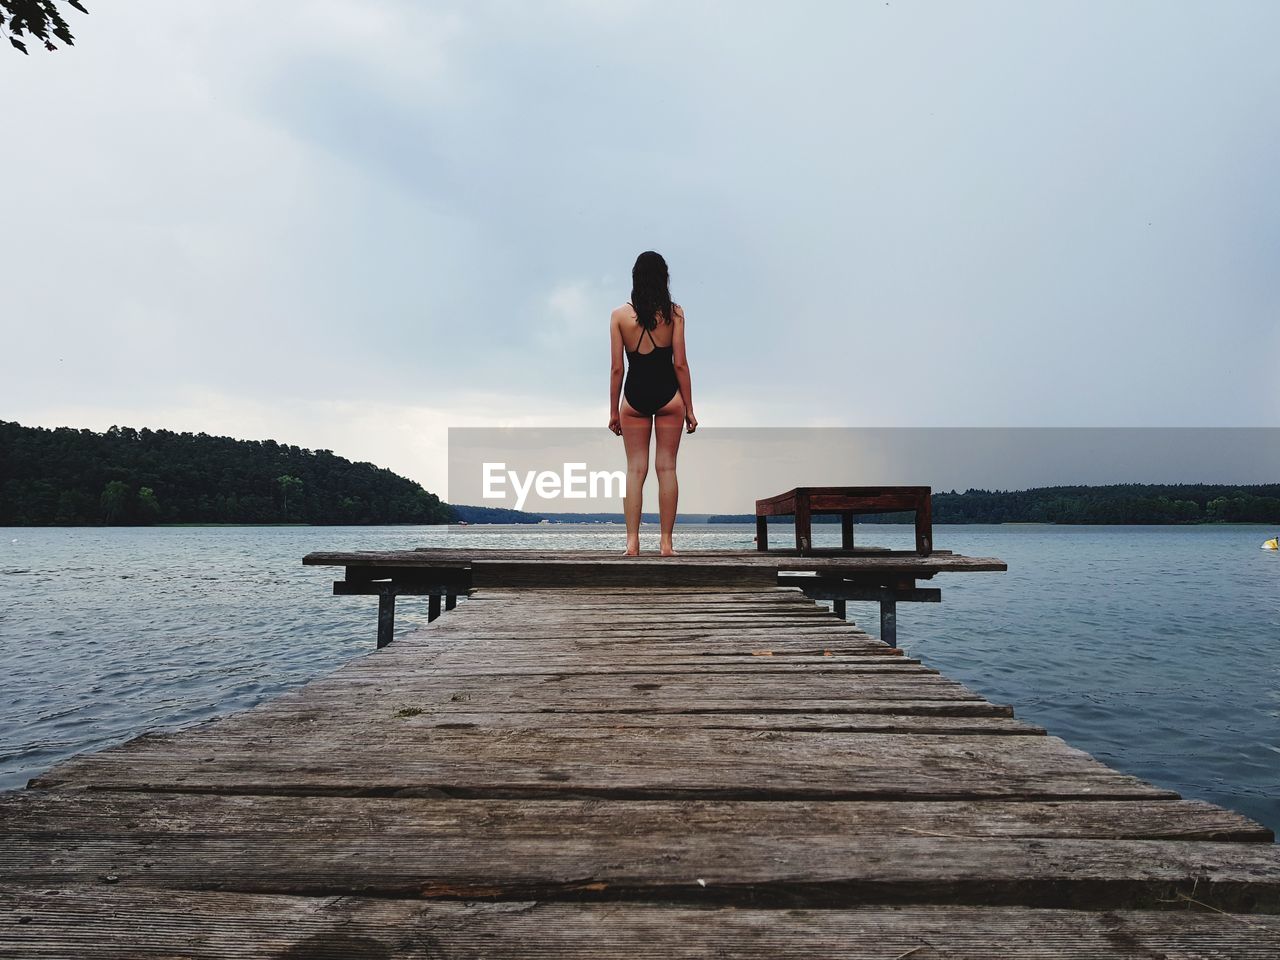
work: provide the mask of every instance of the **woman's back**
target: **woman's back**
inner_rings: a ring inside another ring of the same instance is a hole
[[[633,305],[628,301],[627,305],[632,320],[623,324],[623,340],[628,353],[646,353],[655,348],[671,348],[674,336],[674,323],[668,323],[658,316],[654,328],[646,332],[644,325],[640,323]],[[673,304],[673,312],[680,309],[678,304]]]
[[[645,328],[637,319],[622,322],[623,344],[627,352],[627,369],[623,395],[634,411],[643,416],[654,416],[678,395],[679,386],[674,367],[673,354],[674,323],[657,322],[652,329]]]

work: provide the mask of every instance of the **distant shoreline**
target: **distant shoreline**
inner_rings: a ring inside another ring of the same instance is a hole
[[[1250,485],[1198,484],[1124,484],[1101,486],[1059,486],[1010,491],[977,490],[934,492],[931,499],[932,522],[936,525],[1000,524],[1109,525],[1190,525],[1232,523],[1280,524],[1280,484]],[[621,512],[573,513],[532,512],[482,506],[450,505],[456,519],[470,523],[537,524],[547,522],[617,523],[622,520]],[[696,513],[683,515],[685,522],[730,523],[755,523],[754,513]],[[864,516],[857,520],[862,524],[911,522],[911,513]],[[839,523],[837,515],[814,515],[813,523]],[[656,520],[656,514],[643,514],[645,520]]]
[[[448,504],[413,481],[367,462],[353,462],[326,450],[313,450],[280,443],[115,426],[102,433],[68,428],[45,429],[0,420],[0,527],[270,526],[356,526],[469,524],[622,523],[622,511],[537,513],[500,507]],[[1254,523],[1280,526],[1280,484],[1183,483],[1045,487],[1020,490],[935,491],[932,497],[932,523],[939,525],[1028,523],[1070,525],[1191,525],[1213,523]],[[753,513],[684,513],[682,522],[754,523]],[[891,514],[858,518],[864,524],[904,522],[908,516]],[[836,522],[837,517],[817,515],[815,523]],[[646,513],[644,520],[656,523],[656,514]]]

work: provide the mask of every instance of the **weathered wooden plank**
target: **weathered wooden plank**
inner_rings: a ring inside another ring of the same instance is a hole
[[[726,614],[687,618],[679,611],[668,615],[659,610],[650,612],[648,617],[620,616],[608,611],[599,611],[580,618],[561,616],[552,608],[526,608],[524,620],[533,625],[574,627],[591,633],[613,630],[635,630],[639,628],[680,628],[684,630],[733,630],[742,627],[771,628],[778,631],[793,630],[819,630],[834,634],[866,634],[858,628],[831,616],[831,612],[814,607],[812,613],[800,614],[764,612],[737,617]],[[482,614],[464,617],[456,612],[440,623],[440,630],[509,626],[511,618],[507,612]]]
[[[723,706],[766,702],[798,705],[808,701],[933,700],[983,700],[979,694],[952,680],[934,673],[855,672],[839,675],[828,672],[792,678],[772,673],[736,672],[710,676],[699,673],[657,673],[650,676],[607,673],[593,675],[569,673],[519,676],[412,673],[402,674],[353,671],[315,681],[308,688],[309,697],[319,700],[362,700],[376,694],[389,693],[430,703],[464,698],[476,703],[534,704],[545,710],[587,701],[606,699],[634,706],[663,704],[672,709],[687,703],[717,703]]]
[[[713,642],[746,642],[754,644],[764,641],[785,645],[789,643],[844,643],[873,651],[882,651],[886,644],[856,629],[841,630],[833,617],[830,624],[816,623],[805,626],[788,626],[784,624],[747,624],[732,627],[719,625],[693,626],[655,624],[650,627],[623,625],[616,628],[566,630],[549,623],[532,623],[523,631],[513,623],[454,623],[435,632],[431,626],[404,633],[401,639],[412,639],[428,644],[471,640],[520,641],[528,645],[530,641],[549,641],[578,646],[589,643],[605,646],[613,643],[702,641]],[[539,644],[541,650],[549,645]]]
[[[815,630],[828,633],[857,635],[863,632],[832,617],[829,611],[816,609],[803,614],[793,613],[771,615],[767,613],[735,615],[725,614],[696,615],[683,613],[667,614],[660,611],[650,611],[647,615],[608,613],[596,613],[580,616],[561,615],[551,610],[530,610],[522,620],[532,626],[549,626],[570,633],[580,633],[585,636],[606,635],[612,632],[627,632],[648,628],[691,630],[715,629],[729,631],[745,627],[760,629],[770,628],[780,631],[796,629]],[[446,629],[453,628],[469,631],[492,627],[507,627],[514,622],[510,617],[491,616],[487,617],[452,618]]]
[[[753,715],[777,720],[778,728],[805,728],[816,717],[821,729],[882,730],[881,722],[896,726],[900,723],[1002,720],[1013,717],[1012,708],[979,700],[874,700],[844,699],[836,701],[809,700],[797,701],[758,700],[743,706],[717,701],[695,701],[673,704],[658,702],[637,703],[607,699],[576,701],[550,706],[505,701],[482,703],[463,696],[433,703],[393,694],[373,700],[367,698],[315,699],[308,692],[303,699],[285,699],[286,695],[258,707],[252,712],[211,721],[207,724],[242,722],[248,725],[270,722],[272,717],[326,716],[352,724],[359,718],[377,718],[406,711],[421,711],[446,723],[464,715],[488,715],[499,726],[519,725],[519,717],[543,717],[545,721],[527,723],[530,728],[549,726],[589,727],[593,719],[608,728],[640,725],[666,727],[715,726],[739,730],[738,719]],[[194,725],[179,732],[205,729]],[[163,736],[167,734],[156,733],[143,736]]]
[[[472,643],[480,656],[505,650],[513,655],[530,656],[542,651],[549,655],[577,656],[582,660],[597,660],[607,663],[630,657],[641,659],[666,653],[673,657],[696,658],[711,664],[715,659],[732,657],[787,656],[803,657],[828,656],[851,660],[865,658],[906,657],[901,649],[871,642],[816,636],[779,637],[775,634],[742,635],[736,638],[668,637],[639,635],[606,642],[576,638],[531,637],[526,644],[513,637],[450,638],[447,642],[406,634],[396,642],[409,641],[401,649],[414,646],[422,653],[456,651],[459,656],[464,656]]]
[[[625,648],[609,647],[593,649],[589,658],[578,648],[532,649],[505,641],[488,642],[476,641],[423,648],[407,644],[378,658],[355,661],[361,672],[382,670],[396,664],[405,669],[417,656],[433,671],[441,672],[456,668],[483,670],[504,668],[539,668],[546,672],[561,672],[559,668],[576,668],[609,671],[649,670],[671,672],[704,671],[709,675],[720,673],[785,670],[791,672],[828,670],[832,671],[873,672],[879,669],[921,668],[924,672],[937,673],[933,668],[923,666],[917,658],[888,654],[885,649],[856,656],[838,655],[834,652],[819,653],[779,651],[722,654],[718,656],[686,652],[683,648],[660,645],[629,645]]]
[[[807,644],[794,648],[750,644],[652,643],[601,644],[575,641],[543,644],[522,643],[514,639],[469,639],[437,643],[417,637],[416,641],[401,642],[373,657],[360,657],[343,666],[329,677],[370,677],[411,672],[422,677],[456,673],[556,674],[561,673],[629,673],[644,672],[713,677],[718,675],[784,673],[814,675],[833,675],[885,673],[939,675],[935,669],[882,645],[874,649],[836,644]]]
[[[516,634],[528,638],[565,636],[606,641],[616,636],[637,635],[649,631],[657,635],[716,635],[729,636],[739,633],[759,633],[821,635],[834,638],[867,639],[865,631],[843,624],[827,612],[801,622],[790,619],[760,617],[736,621],[725,619],[706,620],[678,618],[666,621],[652,615],[647,623],[642,619],[616,619],[606,622],[594,621],[574,622],[553,617],[538,618],[531,614],[527,623],[527,631]],[[440,636],[496,633],[510,636],[520,629],[513,621],[496,619],[447,622],[442,619]]]
[[[841,643],[871,652],[885,652],[886,646],[883,642],[850,632],[846,633],[823,628],[791,629],[775,626],[755,627],[747,626],[731,629],[712,627],[700,630],[689,628],[656,626],[647,630],[640,628],[624,631],[602,631],[569,635],[552,627],[531,626],[527,632],[521,633],[518,628],[495,626],[489,629],[465,630],[459,624],[459,629],[430,636],[423,631],[416,631],[401,638],[415,637],[425,643],[470,640],[519,641],[523,642],[542,641],[578,646],[586,644],[668,643],[711,642],[736,644],[746,652],[761,647],[785,647],[789,645],[828,645]]]
[[[765,960],[1079,960],[1083,958],[1218,958],[1234,960],[1273,960],[1280,951],[1280,926],[1274,918],[1217,913],[1199,908],[1157,911],[1112,909],[1090,912],[1018,907],[910,906],[818,910],[718,909],[692,905],[437,902],[351,897],[318,898],[212,892],[166,891],[115,886],[0,889],[0,915],[13,920],[0,925],[0,954],[37,960],[72,957],[96,960],[360,960],[491,960],[516,957],[537,960],[700,960],[713,956]]]
[[[1243,816],[1202,801],[1169,799],[1026,801],[777,801],[768,803],[736,801],[457,800],[414,798],[352,798],[130,793],[31,790],[0,793],[0,817],[7,839],[49,840],[122,839],[145,845],[154,840],[339,838],[373,842],[433,838],[466,839],[483,846],[535,838],[555,839],[569,833],[605,845],[620,836],[652,838],[656,851],[670,843],[682,848],[703,838],[772,838],[777,842],[827,837],[926,838],[954,839],[971,838],[1182,840],[1271,844],[1273,832]]]
[[[1158,908],[1182,892],[1218,909],[1268,913],[1280,912],[1280,853],[1272,844],[1177,841],[846,836],[831,834],[784,837],[761,833],[720,836],[705,830],[694,838],[627,833],[620,821],[608,837],[563,830],[557,835],[515,837],[507,841],[463,836],[330,837],[163,839],[8,840],[0,852],[0,880],[39,886],[94,882],[109,874],[117,884],[289,894],[559,900],[591,899],[594,893],[658,902],[687,900],[698,878],[706,884],[694,896],[709,903],[748,905],[760,897],[795,906],[832,907],[872,903],[957,903],[1098,909],[1118,906]]]
[[[716,621],[685,623],[677,616],[669,619],[653,616],[647,624],[643,620],[570,624],[551,617],[529,615],[522,633],[519,623],[510,619],[480,618],[462,619],[453,614],[424,629],[443,639],[454,635],[463,638],[470,636],[533,639],[553,639],[564,636],[582,640],[596,640],[603,643],[615,639],[637,638],[649,630],[657,638],[704,637],[732,638],[739,635],[818,636],[867,642],[871,640],[866,632],[851,624],[843,623],[828,613],[802,622],[763,617],[737,622]]]
[[[589,564],[589,569],[630,571],[638,578],[663,569],[680,585],[703,585],[697,571],[774,570],[845,572],[849,575],[875,576],[885,572],[898,573],[915,571],[919,575],[944,571],[1001,572],[1008,567],[999,559],[941,554],[921,556],[913,552],[894,552],[847,556],[800,556],[753,551],[713,551],[683,554],[668,558],[651,555],[637,557],[587,552],[489,550],[485,549],[452,550],[425,548],[413,551],[312,552],[302,560],[306,565],[387,567],[411,569],[450,568],[470,564],[474,576],[486,564],[494,564],[496,574],[500,565],[518,564],[531,570],[537,566],[549,570]],[[641,581],[620,579],[614,585],[624,587]],[[487,582],[500,586],[499,578]],[[544,586],[554,585],[556,581],[546,580]],[[474,580],[476,587],[486,581]]]
[[[1182,891],[1218,909],[1263,912],[1279,911],[1277,855],[1271,845],[1112,840],[892,839],[823,836],[794,842],[755,836],[699,839],[684,846],[670,840],[659,853],[645,837],[622,836],[598,845],[572,835],[497,844],[460,839],[292,838],[282,843],[223,838],[188,841],[75,840],[74,859],[55,856],[68,851],[65,843],[14,839],[0,855],[0,878],[33,885],[93,882],[105,874],[121,883],[187,889],[226,889],[256,893],[560,900],[590,899],[596,890],[631,900],[687,900],[693,875],[708,885],[696,895],[708,903],[747,905],[761,897],[798,906],[833,907],[872,902],[1006,904],[1092,909],[1116,906],[1158,908]]]
[[[779,684],[807,683],[810,678],[823,677],[857,683],[865,675],[938,677],[937,671],[902,657],[806,657],[798,662],[789,658],[766,656],[736,659],[733,663],[711,662],[655,662],[631,664],[622,659],[610,664],[582,663],[582,659],[560,656],[543,658],[532,662],[506,661],[492,653],[476,662],[469,662],[463,657],[432,663],[429,676],[434,681],[446,678],[474,678],[481,677],[510,680],[517,677],[592,677],[629,678],[623,682],[634,683],[637,678],[662,678],[663,682],[676,678],[714,678],[714,683],[726,678],[767,678]],[[405,668],[401,661],[388,659],[372,663],[348,674],[365,678],[393,677]]]
[[[116,748],[68,760],[30,783],[36,788],[73,787],[118,790],[480,797],[594,796],[635,799],[723,797],[745,799],[1035,799],[1171,797],[1176,795],[1109,768],[1057,738],[765,731],[753,734],[704,728],[447,730],[388,725],[386,737],[376,741],[334,725],[323,736],[219,734],[217,724],[172,735],[141,738]]]
[[[986,716],[880,713],[807,713],[799,712],[749,713],[716,712],[694,713],[628,712],[596,713],[572,711],[503,712],[471,712],[461,709],[433,710],[391,703],[382,709],[361,705],[342,707],[272,702],[249,713],[243,713],[203,724],[221,723],[224,736],[237,729],[252,729],[267,733],[285,724],[335,723],[347,728],[368,727],[370,739],[387,736],[387,722],[447,729],[485,728],[489,729],[542,728],[615,729],[629,727],[695,727],[730,730],[794,730],[809,731],[994,735],[1045,735],[1045,729],[1003,716]],[[310,735],[306,728],[297,730],[299,736]]]
[[[436,710],[462,704],[467,711],[521,712],[544,711],[689,713],[711,711],[746,713],[772,711],[865,713],[923,713],[980,716],[1009,716],[1012,711],[989,703],[957,683],[932,675],[880,673],[817,678],[804,677],[790,684],[785,675],[695,677],[626,675],[462,676],[417,676],[405,678],[354,675],[314,682],[306,689],[305,704],[339,713],[348,707],[366,711],[400,705]]]

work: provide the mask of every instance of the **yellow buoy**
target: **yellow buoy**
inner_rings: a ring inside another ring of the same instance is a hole
[[[1266,541],[1262,544],[1262,549],[1269,550],[1280,550],[1280,536]]]

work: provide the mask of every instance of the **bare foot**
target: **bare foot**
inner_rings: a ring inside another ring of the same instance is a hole
[[[660,556],[666,557],[677,556],[676,552],[671,544],[667,544],[660,547]]]
[[[629,544],[628,545],[624,552],[623,556],[628,556],[632,557],[639,556],[639,545],[637,544],[633,545]]]

